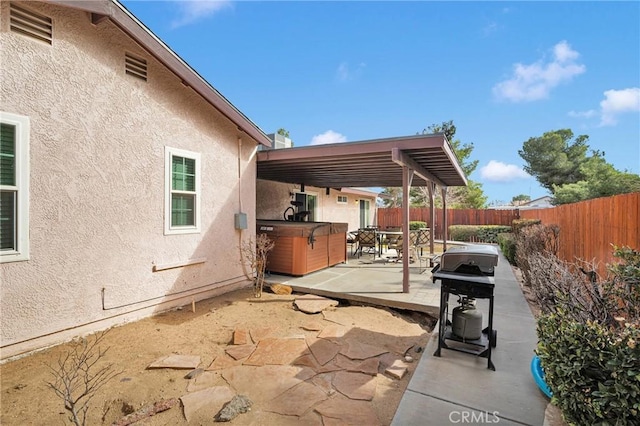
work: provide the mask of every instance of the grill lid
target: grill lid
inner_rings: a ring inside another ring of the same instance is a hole
[[[480,275],[494,275],[494,269],[498,262],[498,252],[495,246],[488,245],[474,245],[470,246],[456,246],[450,248],[440,256],[440,261],[439,270],[442,272],[447,272],[462,273]]]

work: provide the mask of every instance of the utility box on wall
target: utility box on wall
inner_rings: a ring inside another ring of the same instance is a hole
[[[234,218],[235,220],[235,229],[242,230],[246,229],[248,228],[247,221],[247,217],[246,213],[236,213]]]

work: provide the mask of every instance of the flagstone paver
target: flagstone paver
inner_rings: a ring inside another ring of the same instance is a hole
[[[321,296],[309,294],[306,294],[295,298],[294,304],[300,311],[311,314],[319,313],[328,308],[338,306],[339,302],[335,300],[329,299]]]
[[[226,354],[227,354],[236,360],[240,360],[249,357],[255,350],[257,346],[253,344],[247,344],[243,345],[238,345],[230,346],[225,349]]]
[[[310,382],[303,382],[289,389],[272,400],[265,406],[265,410],[285,415],[290,415],[301,416],[314,405],[328,398],[327,393],[319,387]]]
[[[249,338],[248,333],[246,329],[238,328],[234,330],[233,337],[233,344],[236,345],[245,345],[250,344]]]
[[[377,357],[370,358],[363,361],[357,360],[352,360],[342,355],[338,355],[336,358],[336,364],[343,369],[347,371],[356,372],[360,372],[366,374],[375,376],[378,372],[380,363]]]
[[[306,342],[311,352],[320,365],[324,365],[335,357],[339,353],[342,348],[341,345],[329,340],[317,338],[307,338]]]
[[[258,367],[243,365],[229,368],[222,371],[223,378],[239,393],[247,395],[254,401],[263,401],[272,399],[294,386],[312,377],[316,374],[313,370],[307,367],[302,367],[287,365],[267,365]]]
[[[366,374],[354,372],[338,371],[335,375],[333,382],[334,387],[341,393],[351,399],[364,400],[372,400],[375,395],[376,387],[375,377]]]
[[[219,411],[223,406],[227,402],[235,396],[235,392],[231,390],[228,386],[215,386],[198,391],[185,394],[180,399],[182,403],[185,417],[189,423],[196,412],[202,409],[205,409],[213,415]]]
[[[343,397],[336,397],[322,402],[313,409],[322,416],[323,424],[325,426],[360,425],[372,426],[381,425],[381,423],[372,407],[370,403],[363,401],[356,401]]]
[[[151,363],[148,367],[149,369],[160,368],[185,369],[193,369],[197,368],[200,363],[200,356],[190,355],[185,355],[173,354],[171,355],[162,357]]]
[[[352,359],[365,359],[373,357],[389,352],[387,349],[382,347],[371,345],[353,340],[349,340],[343,347],[340,352],[342,354]]]
[[[396,360],[390,367],[386,368],[385,373],[388,374],[397,379],[402,379],[402,378],[407,372],[407,364],[404,362],[400,360]]]
[[[334,340],[343,338],[348,330],[348,328],[344,326],[335,324],[337,325],[328,325],[327,327],[323,328],[317,336],[318,338],[332,339]]]
[[[303,329],[309,331],[321,331],[324,327],[324,326],[321,322],[317,321],[312,321],[302,326]]]
[[[237,361],[226,353],[215,357],[212,362],[205,370],[209,371],[216,370],[220,370],[232,367],[241,364],[241,361]]]
[[[187,392],[194,392],[198,391],[218,385],[219,378],[219,374],[209,371],[205,371],[197,377],[193,379],[189,380],[187,387]]]
[[[262,327],[258,328],[252,329],[250,331],[250,335],[253,340],[253,342],[257,343],[259,341],[272,336],[274,332],[274,328],[270,327]]]
[[[304,339],[298,338],[288,339],[268,338],[258,342],[257,348],[243,364],[256,366],[267,365],[280,365],[289,364],[302,355],[309,352],[307,345]]]

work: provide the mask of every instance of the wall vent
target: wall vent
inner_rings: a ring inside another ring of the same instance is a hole
[[[51,18],[44,16],[23,8],[11,3],[10,8],[10,30],[32,38],[52,44],[52,22]]]
[[[125,70],[126,74],[133,76],[142,80],[147,81],[147,61],[144,59],[136,57],[127,53],[125,55]]]

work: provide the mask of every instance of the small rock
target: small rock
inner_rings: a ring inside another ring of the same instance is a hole
[[[412,363],[414,361],[413,357],[409,356],[411,355],[406,355],[404,359],[405,359],[406,362]]]
[[[215,416],[213,421],[220,422],[227,422],[232,420],[240,414],[245,413],[251,409],[252,402],[249,398],[243,395],[235,395],[230,401],[226,403],[223,407]]]
[[[416,353],[421,353],[423,349],[422,347],[418,346],[416,346],[415,349],[414,349]]]

